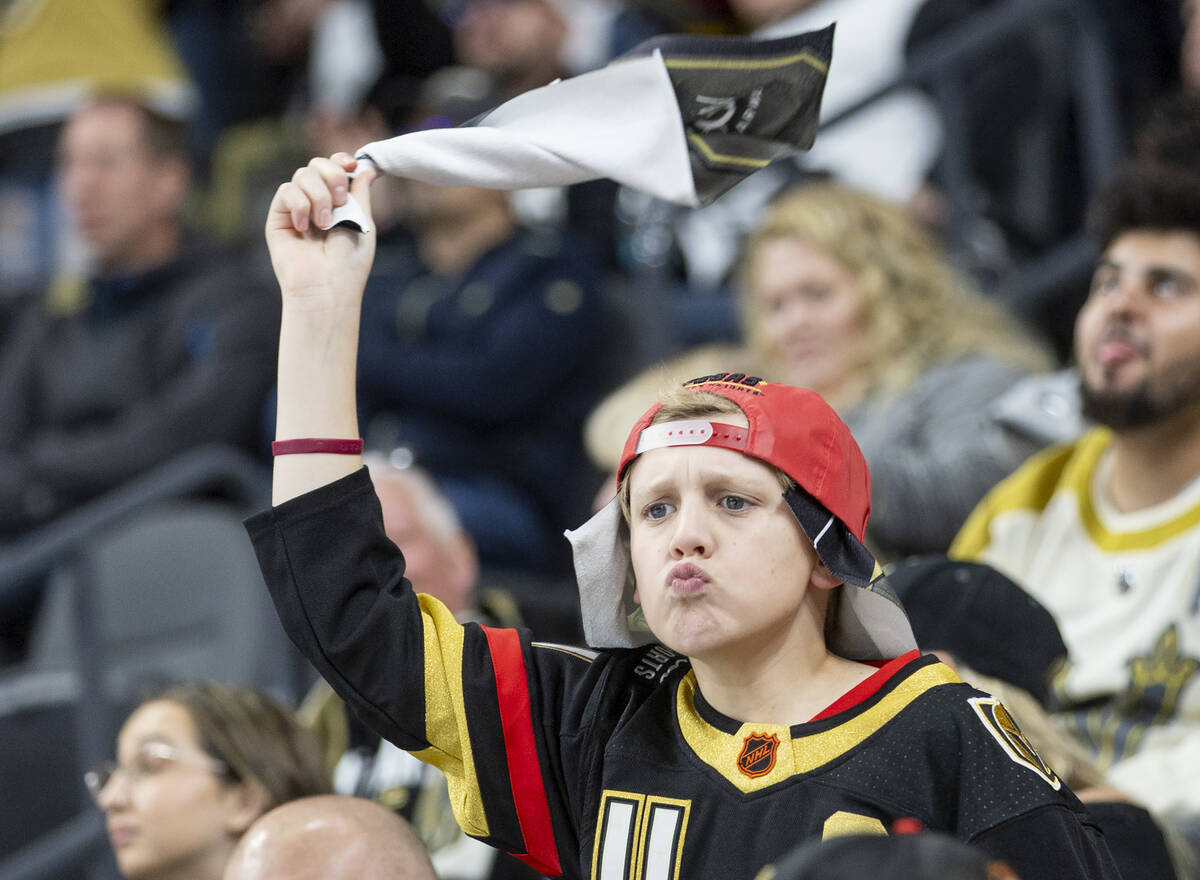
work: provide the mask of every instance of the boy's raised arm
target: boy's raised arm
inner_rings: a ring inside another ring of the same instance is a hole
[[[375,173],[365,168],[351,180],[357,162],[347,154],[341,152],[329,158],[314,158],[276,191],[268,213],[265,232],[272,263],[283,296],[278,365],[277,441],[305,438],[358,439],[355,376],[361,299],[375,252],[375,231],[365,233],[337,228],[323,233],[318,227],[328,224],[328,212],[352,193],[370,217],[369,185]],[[280,455],[274,461],[273,504],[278,504],[356,471],[362,464],[360,455],[309,453]]]

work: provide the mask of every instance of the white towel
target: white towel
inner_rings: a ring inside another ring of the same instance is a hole
[[[759,167],[811,145],[832,48],[833,28],[768,41],[734,37],[658,37],[602,68],[521,94],[463,127],[412,132],[364,146],[355,155],[386,173],[440,185],[465,185],[504,190],[568,185],[606,177],[673,203],[690,206],[708,203]],[[335,211],[334,223],[352,218],[356,204]]]

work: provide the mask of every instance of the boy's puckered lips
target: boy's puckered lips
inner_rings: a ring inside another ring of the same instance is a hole
[[[667,578],[668,586],[673,594],[684,598],[694,596],[701,592],[710,579],[705,570],[693,562],[676,564],[670,571]]]

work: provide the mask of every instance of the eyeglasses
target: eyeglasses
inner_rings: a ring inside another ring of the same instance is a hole
[[[140,748],[136,755],[132,766],[123,766],[113,761],[101,762],[86,772],[82,778],[91,796],[97,800],[104,789],[115,776],[122,775],[131,784],[163,771],[171,764],[180,764],[204,768],[218,775],[228,774],[230,768],[225,763],[207,755],[184,752],[166,743],[147,743]]]

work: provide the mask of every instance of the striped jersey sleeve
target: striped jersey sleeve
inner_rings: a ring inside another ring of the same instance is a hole
[[[578,848],[578,835],[562,782],[591,759],[581,751],[564,750],[559,731],[578,728],[593,677],[593,654],[533,645],[526,631],[459,623],[437,599],[413,591],[405,576],[402,555],[385,535],[376,496],[365,469],[246,521],[279,616],[291,638],[348,705],[381,735],[446,773],[455,817],[466,832],[514,855],[547,876],[559,876]]]

